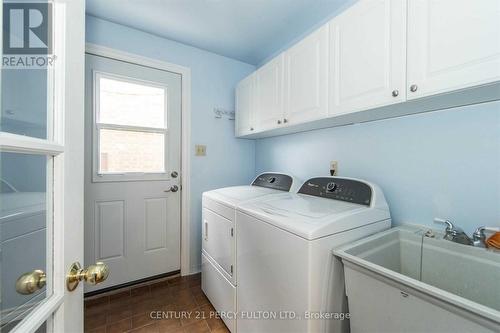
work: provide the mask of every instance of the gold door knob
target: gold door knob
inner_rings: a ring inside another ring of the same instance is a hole
[[[27,295],[32,294],[38,290],[42,289],[46,284],[46,274],[41,270],[33,270],[35,271],[25,273],[18,278],[16,282],[16,291],[20,294]]]
[[[79,262],[74,262],[71,266],[67,276],[67,288],[70,292],[76,289],[80,281],[84,280],[86,282],[90,284],[95,285],[102,282],[106,280],[109,274],[109,267],[105,263],[101,262],[96,262],[96,264],[92,265],[85,269],[82,269]]]

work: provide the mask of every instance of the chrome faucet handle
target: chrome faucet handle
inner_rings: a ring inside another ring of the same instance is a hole
[[[450,220],[438,218],[434,218],[434,222],[436,223],[445,224],[447,225],[446,230],[445,228],[446,233],[450,233],[456,231],[458,231],[459,232],[463,230],[458,227],[455,227],[454,225]]]
[[[469,237],[461,228],[454,226],[454,224],[450,221],[446,219],[437,218],[433,218],[435,223],[446,224],[447,226],[445,230],[445,235],[443,238],[447,240],[462,244],[469,245],[473,245],[473,242]]]
[[[484,226],[479,226],[474,232],[472,236],[473,244],[473,246],[478,247],[486,247],[485,241],[486,239],[486,235],[485,237],[484,230],[487,228]]]

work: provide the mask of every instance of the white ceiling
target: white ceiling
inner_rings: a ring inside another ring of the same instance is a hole
[[[86,0],[88,14],[203,49],[256,65],[328,18],[334,13],[355,0]]]

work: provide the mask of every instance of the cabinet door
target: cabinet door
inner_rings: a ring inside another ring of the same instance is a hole
[[[235,126],[236,136],[241,136],[251,134],[254,130],[254,87],[255,75],[253,74],[243,80],[237,85],[236,90],[236,112],[235,116],[236,120]]]
[[[369,109],[380,106],[401,102],[405,100],[406,44],[406,1],[396,0],[361,0],[355,4],[330,22],[330,80],[330,114],[334,115]]]
[[[420,97],[487,83],[500,80],[500,0],[482,0],[478,1],[462,0],[411,0],[408,6],[408,100]]]
[[[257,100],[256,111],[256,117],[257,129],[260,131],[275,128],[283,124],[283,62],[284,56],[280,55],[256,71],[256,96]]]
[[[304,122],[310,120],[326,117],[328,114],[328,26],[326,25],[321,28],[295,45],[285,53],[285,80],[286,84],[285,103],[285,121],[291,124]]]

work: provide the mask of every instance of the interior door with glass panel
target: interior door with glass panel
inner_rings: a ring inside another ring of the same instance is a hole
[[[84,1],[56,0],[52,1],[2,1],[2,47],[0,145],[0,332],[66,332],[83,330],[83,288],[74,288],[72,293],[67,287],[66,278],[71,263],[83,261],[83,130],[84,109],[83,100],[84,84]],[[30,59],[35,59],[36,63],[29,63]]]
[[[86,291],[94,291],[178,271],[180,267],[180,191],[181,99],[181,76],[174,73],[95,55],[86,54],[86,159],[85,204],[85,263],[103,261],[109,266],[112,273],[103,284],[86,287]]]

